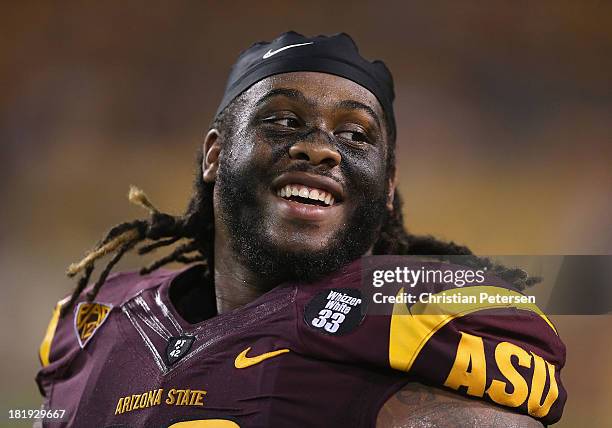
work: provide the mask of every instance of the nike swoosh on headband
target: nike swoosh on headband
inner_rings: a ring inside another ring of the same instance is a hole
[[[262,59],[266,59],[271,57],[276,54],[287,49],[293,48],[295,47],[313,44],[315,42],[308,42],[306,43],[302,43],[284,46],[284,47],[274,50],[271,49],[266,52],[262,57]]]

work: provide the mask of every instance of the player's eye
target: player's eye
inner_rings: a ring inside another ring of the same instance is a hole
[[[370,141],[369,140],[365,133],[358,131],[354,131],[344,130],[346,131],[337,132],[335,135],[341,139],[353,142],[367,143]]]
[[[288,128],[297,128],[301,125],[299,121],[296,117],[290,116],[271,116],[264,119],[263,118],[263,122],[277,125]]]

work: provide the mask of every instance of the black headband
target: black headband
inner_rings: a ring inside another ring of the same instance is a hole
[[[216,116],[229,105],[231,101],[254,84],[267,77],[282,73],[302,71],[324,72],[346,78],[362,86],[375,95],[381,105],[391,132],[395,136],[395,121],[393,109],[394,92],[392,75],[382,61],[368,61],[359,54],[357,46],[349,35],[342,33],[330,36],[318,36],[309,38],[295,32],[291,31],[281,35],[271,42],[258,42],[242,52],[231,70],[222,100],[217,110]]]

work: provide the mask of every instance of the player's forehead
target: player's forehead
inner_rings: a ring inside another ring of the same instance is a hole
[[[262,101],[276,97],[283,97],[290,98],[295,102],[300,102],[316,106],[327,106],[332,107],[342,104],[350,107],[352,102],[355,107],[366,106],[382,124],[384,120],[383,110],[375,95],[367,89],[351,80],[331,74],[318,72],[293,72],[274,75],[261,80],[252,86],[245,95],[254,105],[261,104]]]

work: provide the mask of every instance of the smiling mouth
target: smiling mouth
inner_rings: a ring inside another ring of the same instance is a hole
[[[276,195],[284,199],[302,204],[323,207],[331,207],[336,203],[334,197],[331,193],[319,188],[311,187],[300,184],[288,184],[277,190]]]

